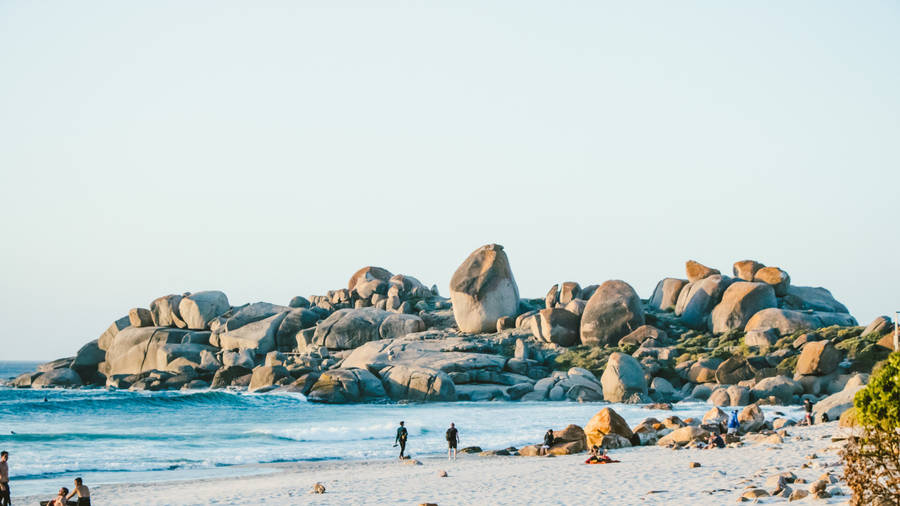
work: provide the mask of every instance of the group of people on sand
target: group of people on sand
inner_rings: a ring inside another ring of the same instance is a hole
[[[74,479],[74,487],[71,491],[65,487],[60,488],[56,497],[49,500],[39,502],[43,506],[67,506],[73,503],[78,506],[89,506],[91,505],[89,488],[83,483],[83,479],[79,477]],[[11,506],[11,494],[9,480],[9,469],[8,465],[9,457],[9,452],[4,450],[0,454],[0,506]],[[70,500],[77,495],[77,500],[70,502]]]
[[[449,427],[446,431],[445,436],[448,446],[448,460],[452,459],[454,460],[458,457],[459,430],[455,427],[455,423],[451,422]],[[400,446],[399,460],[408,459],[409,455],[404,455],[408,438],[408,432],[404,421],[400,421],[399,426],[396,432],[394,447]]]

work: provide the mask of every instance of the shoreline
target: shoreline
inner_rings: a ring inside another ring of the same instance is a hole
[[[700,504],[721,504],[737,500],[747,485],[763,486],[767,477],[782,472],[790,471],[811,482],[827,471],[840,476],[840,459],[830,438],[845,433],[835,422],[808,427],[791,427],[783,444],[746,442],[742,447],[717,450],[673,450],[657,446],[634,447],[609,452],[622,463],[598,466],[583,465],[586,454],[552,457],[483,457],[476,455],[461,455],[457,461],[450,462],[444,457],[422,457],[420,465],[388,459],[348,461],[293,462],[246,465],[250,467],[272,469],[271,473],[244,476],[147,483],[124,483],[92,486],[92,494],[98,504],[114,497],[116,504],[136,504],[181,505],[218,503],[239,504],[416,504],[427,502],[442,504],[486,503],[495,504],[543,503],[548,504],[582,504],[598,501],[614,501],[620,504],[667,504],[677,500]],[[16,496],[16,502],[32,503],[49,498],[44,495]],[[821,502],[828,504],[845,504],[850,496],[842,495]],[[324,495],[308,494],[317,481],[326,486]],[[761,502],[786,502],[781,498],[763,498]],[[701,468],[689,468],[689,462],[700,462]],[[444,469],[450,475],[444,479],[437,475]],[[807,462],[812,466],[804,470],[801,466]],[[817,459],[806,459],[815,452]],[[845,494],[850,492],[839,483]]]

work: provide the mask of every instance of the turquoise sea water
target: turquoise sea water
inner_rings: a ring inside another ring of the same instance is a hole
[[[278,462],[344,459],[383,459],[397,456],[392,444],[398,421],[405,420],[410,433],[408,451],[414,455],[438,454],[444,452],[443,432],[452,420],[460,429],[461,444],[493,449],[537,443],[548,428],[560,429],[571,422],[583,426],[605,403],[539,402],[507,402],[333,405],[309,403],[299,394],[252,394],[222,391],[140,393],[97,389],[71,390],[0,389],[0,448],[11,452],[10,468],[15,496],[52,492],[81,475],[89,484],[172,480],[266,472],[253,464]],[[633,405],[613,405],[632,426],[649,416],[664,418],[674,412],[643,409]],[[677,404],[674,413],[682,417],[700,416],[711,407],[701,403]],[[0,378],[7,378],[23,371],[33,370],[36,364],[0,363]],[[797,419],[799,411],[793,408],[778,408]]]

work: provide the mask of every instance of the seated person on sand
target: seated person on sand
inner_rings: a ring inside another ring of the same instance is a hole
[[[89,488],[83,484],[83,479],[79,477],[74,480],[75,487],[66,497],[67,500],[78,494],[77,506],[91,506]]]
[[[56,497],[47,502],[47,506],[67,506],[67,502],[66,497],[70,491],[66,487],[62,487],[59,491]]]
[[[591,449],[589,458],[584,462],[587,464],[592,464],[616,462],[608,456],[606,449],[601,449],[599,445],[594,445]]]
[[[543,444],[539,450],[539,455],[545,455],[549,453],[549,449],[553,446],[554,442],[554,437],[552,429],[548,429],[547,433],[545,434]]]
[[[725,448],[725,443],[720,434],[716,433],[710,435],[707,444],[706,449]]]

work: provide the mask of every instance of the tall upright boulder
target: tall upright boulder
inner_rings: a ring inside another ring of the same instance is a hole
[[[603,283],[593,294],[586,305],[581,321],[581,340],[583,344],[600,345],[616,345],[621,338],[627,335],[645,323],[644,314],[640,299],[634,289],[626,282],[619,280],[610,280]]]
[[[469,333],[491,332],[496,330],[496,323],[499,318],[516,315],[519,301],[519,292],[506,254],[501,245],[489,244],[476,249],[457,269],[451,279],[450,286],[450,296],[455,319],[460,330]]]
[[[229,302],[227,296],[221,291],[210,290],[193,293],[182,298],[179,303],[179,314],[189,329],[196,330],[204,330],[208,328],[211,321],[215,318],[227,312],[230,308]]]
[[[658,310],[662,311],[675,308],[681,290],[688,284],[687,280],[675,278],[663,278],[656,286],[650,300],[650,305]]]
[[[614,352],[610,356],[601,378],[604,399],[609,402],[623,402],[636,393],[646,396],[648,389],[644,371],[639,362],[631,356],[618,352]]]
[[[607,407],[602,409],[592,417],[584,428],[587,441],[587,446],[590,448],[596,445],[600,445],[605,435],[610,434],[616,434],[630,441],[633,437],[633,433],[625,419],[611,408]]]
[[[689,282],[695,282],[713,275],[720,274],[719,270],[711,268],[693,260],[688,260],[686,263],[686,272]]]
[[[754,314],[763,309],[776,307],[777,302],[773,288],[766,283],[740,282],[732,283],[723,294],[721,302],[713,309],[710,319],[710,330],[715,333],[722,333],[737,329],[742,329]]]
[[[680,294],[676,308],[675,314],[680,317],[683,324],[691,328],[699,330],[707,328],[710,314],[715,306],[720,302],[724,293],[733,282],[732,278],[726,277],[716,274],[685,286]]]
[[[120,331],[130,326],[130,317],[127,315],[115,321],[104,331],[98,339],[98,348],[105,351],[112,345],[113,341]]]

